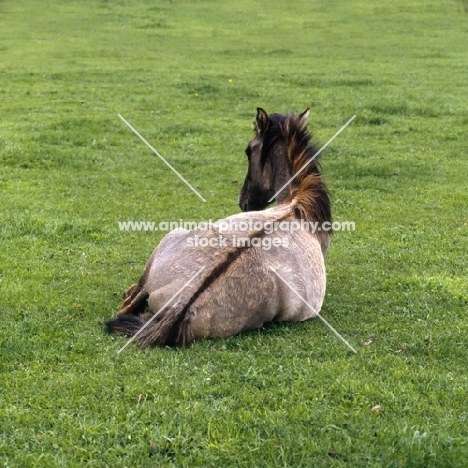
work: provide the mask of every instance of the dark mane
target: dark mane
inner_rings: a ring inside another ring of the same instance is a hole
[[[318,152],[318,148],[311,144],[312,135],[307,128],[305,119],[301,118],[301,114],[273,114],[269,115],[269,124],[263,138],[262,159],[273,153],[272,148],[278,144],[284,143],[288,164],[292,175],[299,173],[291,183],[290,195],[284,203],[289,203],[300,194],[302,198],[308,197],[307,210],[303,204],[297,217],[311,221],[318,221],[322,223],[326,221],[332,222],[330,196],[323,179],[317,158],[308,163]],[[301,170],[306,165],[305,169]]]

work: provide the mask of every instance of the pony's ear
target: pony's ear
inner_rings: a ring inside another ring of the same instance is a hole
[[[299,115],[300,120],[305,123],[309,115],[310,109],[311,108],[307,108],[306,110]]]
[[[268,126],[268,115],[265,110],[259,107],[257,110],[256,123],[256,127],[257,133],[261,134],[265,132],[267,130]]]

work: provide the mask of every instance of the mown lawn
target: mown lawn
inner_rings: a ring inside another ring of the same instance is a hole
[[[467,95],[468,19],[465,1],[278,1],[100,0],[33,2],[0,0],[0,320],[0,467],[116,467],[195,466],[292,467],[465,467],[468,459],[468,303],[467,255],[468,101]],[[301,324],[277,324],[226,340],[199,341],[186,349],[153,349],[142,352],[132,345],[117,354],[126,339],[105,335],[101,325],[119,309],[123,289],[135,282],[162,232],[119,232],[118,221],[213,220],[238,212],[237,199],[246,170],[245,145],[250,139],[257,105],[271,112],[311,109],[310,124],[318,144],[323,144],[354,114],[356,119],[327,149],[321,161],[333,198],[335,220],[356,222],[356,232],[336,232],[327,260],[328,290],[322,314],[358,351],[354,355],[319,319]],[[208,201],[204,204],[121,122],[119,113],[135,126]]]

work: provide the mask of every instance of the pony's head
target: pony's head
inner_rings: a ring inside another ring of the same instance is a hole
[[[299,114],[274,114],[268,115],[262,108],[258,108],[254,129],[255,136],[249,143],[245,151],[248,158],[248,171],[239,198],[240,208],[244,211],[262,210],[268,206],[269,201],[297,171],[298,160],[306,162],[305,157],[312,157],[316,151],[309,143],[311,137],[306,128],[309,109]],[[282,190],[273,201],[281,204],[289,199],[295,186],[294,182]],[[317,162],[313,161],[307,168],[306,174],[320,174]]]

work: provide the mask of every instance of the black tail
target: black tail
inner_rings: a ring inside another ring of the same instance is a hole
[[[132,315],[119,315],[116,319],[105,322],[105,330],[109,333],[122,334],[120,335],[132,336],[138,332],[145,323],[146,321],[142,316]]]
[[[167,310],[163,318],[158,321],[153,321],[146,326],[138,335],[140,346],[143,349],[149,346],[184,346],[189,344],[194,338],[190,329],[190,312],[187,312],[188,305],[176,305]],[[136,335],[149,320],[143,316],[129,315],[119,315],[116,319],[106,322],[105,328],[108,333],[114,333],[129,336]]]

